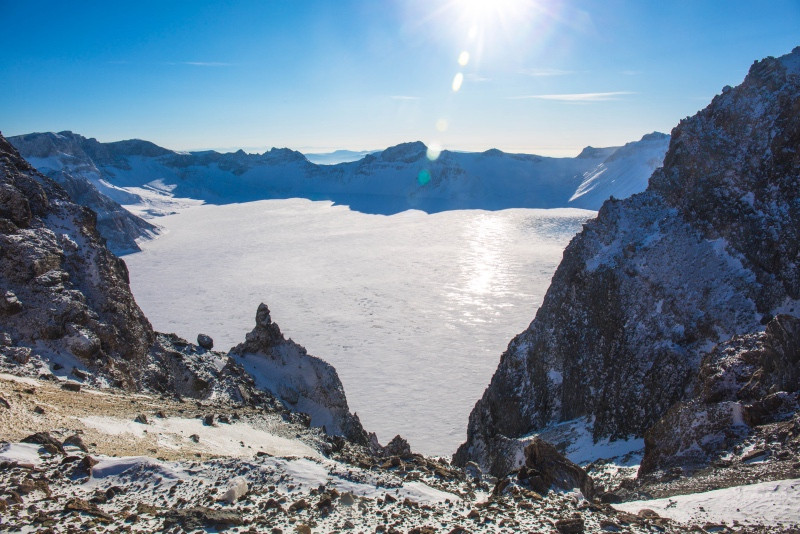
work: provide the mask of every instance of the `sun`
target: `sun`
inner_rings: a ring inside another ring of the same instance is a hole
[[[453,0],[452,5],[453,9],[461,13],[461,17],[469,26],[470,37],[475,38],[479,32],[502,30],[526,18],[530,13],[533,4],[533,0]]]
[[[455,5],[464,12],[466,17],[476,22],[487,22],[494,18],[506,18],[524,12],[531,2],[528,0],[455,0]]]

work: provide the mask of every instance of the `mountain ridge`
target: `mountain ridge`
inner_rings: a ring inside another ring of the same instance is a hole
[[[171,151],[142,140],[103,143],[67,131],[58,133],[29,134],[9,138],[34,165],[49,176],[64,171],[87,178],[103,194],[124,205],[140,204],[151,184],[177,198],[190,198],[212,203],[224,203],[277,198],[303,197],[313,200],[330,200],[367,213],[391,214],[410,209],[432,212],[454,209],[483,209],[571,207],[598,209],[608,191],[622,197],[645,188],[648,175],[661,161],[667,142],[665,134],[647,134],[642,141],[626,144],[630,157],[621,163],[608,160],[618,148],[587,148],[577,158],[553,158],[524,154],[508,154],[495,149],[479,153],[444,151],[436,153],[420,141],[401,144],[368,154],[358,160],[327,165],[314,164],[298,151],[274,148],[261,154]],[[619,178],[626,182],[622,189],[614,182]],[[592,181],[591,188],[582,186],[588,180]],[[583,195],[574,194],[583,187]]]

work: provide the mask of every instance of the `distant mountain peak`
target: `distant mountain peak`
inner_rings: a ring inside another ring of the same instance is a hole
[[[598,159],[607,157],[620,147],[598,147],[586,146],[580,153],[576,158],[583,159]]]
[[[669,134],[661,133],[663,132],[654,131],[643,136],[640,141],[657,141],[669,139]]]
[[[307,158],[301,152],[286,148],[277,148],[273,147],[269,151],[264,153],[263,155],[273,162],[303,162],[308,163]]]
[[[427,151],[427,146],[421,141],[402,143],[388,148],[380,153],[380,158],[385,161],[400,162],[411,162],[419,159],[425,155]]]

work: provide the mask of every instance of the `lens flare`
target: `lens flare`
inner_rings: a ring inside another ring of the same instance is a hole
[[[453,79],[452,84],[452,88],[453,92],[457,92],[460,90],[463,83],[464,78],[463,74],[460,72],[458,73],[457,73]]]
[[[449,125],[448,121],[443,118],[441,118],[436,121],[436,129],[440,132],[444,132],[448,129]]]
[[[423,186],[430,182],[431,178],[430,172],[426,169],[423,169],[419,171],[417,178],[419,185]]]
[[[469,52],[465,51],[462,51],[458,57],[458,61],[459,65],[464,66],[466,66],[469,62],[470,56]]]

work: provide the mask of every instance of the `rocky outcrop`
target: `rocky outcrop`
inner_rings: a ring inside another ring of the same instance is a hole
[[[697,395],[689,400],[677,403],[645,434],[645,454],[639,472],[640,476],[676,468],[689,471],[719,460],[731,461],[746,454],[746,448],[741,446],[746,440],[755,441],[774,431],[775,424],[786,428],[786,432],[775,432],[779,439],[771,440],[769,449],[758,449],[765,455],[794,457],[794,452],[800,450],[800,431],[796,431],[793,418],[798,418],[800,387],[800,318],[780,314],[768,324],[765,331],[736,337],[719,345],[703,359],[698,375]]]
[[[543,440],[535,438],[524,449],[524,464],[517,473],[518,479],[528,485],[535,491],[542,494],[547,493],[552,489],[566,491],[578,488],[586,499],[591,500],[594,495],[594,486],[592,480],[583,469],[563,456],[555,447]]]
[[[731,338],[757,332],[777,313],[800,314],[798,276],[800,217],[800,159],[796,148],[800,145],[800,47],[786,57],[755,62],[743,84],[735,89],[726,88],[706,109],[675,127],[663,168],[653,174],[647,191],[622,201],[609,200],[569,245],[534,322],[510,343],[487,390],[470,415],[467,440],[454,457],[460,465],[472,460],[498,474],[509,466],[507,441],[538,431],[554,423],[588,416],[593,422],[593,438],[643,436],[675,403],[691,399],[700,382],[698,375],[702,360],[715,345]]]
[[[0,138],[0,291],[5,301],[0,308],[2,339],[0,353],[19,362],[21,353],[47,353],[54,362],[61,358],[95,369],[119,385],[134,389],[140,382],[141,370],[148,360],[148,351],[155,337],[150,324],[136,304],[128,286],[128,273],[124,262],[109,252],[97,230],[94,212],[73,203],[62,188],[33,169],[4,138]]]
[[[310,415],[312,425],[325,428],[328,433],[345,436],[353,442],[368,445],[368,437],[357,416],[350,413],[342,384],[335,369],[324,361],[308,354],[305,348],[284,337],[278,325],[272,321],[268,307],[263,303],[258,306],[255,328],[246,335],[246,340],[230,350],[230,354],[240,357],[238,361],[253,378],[258,387],[270,392],[285,403],[292,410]]]

